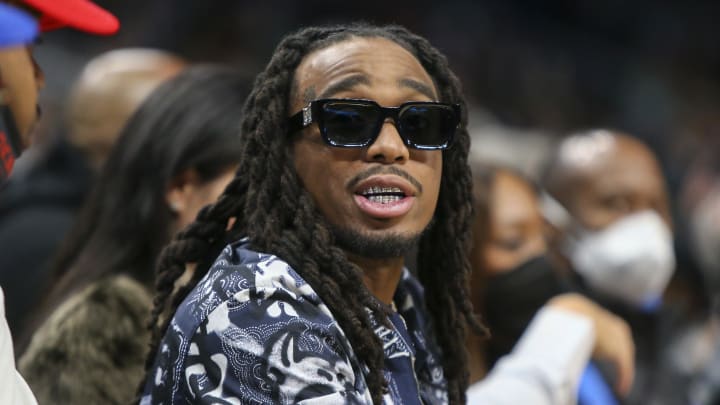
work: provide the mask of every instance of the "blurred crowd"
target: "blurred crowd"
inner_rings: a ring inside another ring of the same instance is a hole
[[[243,146],[237,134],[245,100],[279,38],[303,25],[361,20],[400,24],[425,37],[446,55],[467,96],[475,213],[471,250],[471,302],[492,337],[467,339],[470,383],[481,381],[518,343],[538,311],[559,294],[580,293],[627,323],[635,346],[635,378],[627,396],[616,389],[621,370],[596,356],[584,366],[576,397],[579,404],[720,405],[720,111],[720,54],[714,40],[720,3],[709,1],[659,4],[645,0],[628,4],[614,1],[536,2],[503,1],[391,2],[367,1],[339,7],[324,1],[177,1],[173,2],[97,1],[123,21],[116,36],[102,39],[72,30],[54,31],[33,47],[39,63],[49,71],[40,101],[44,115],[34,133],[34,145],[17,160],[12,174],[0,189],[0,279],[19,370],[41,403],[90,397],[107,404],[132,400],[145,364],[147,312],[152,308],[153,271],[162,249],[208,205],[216,200],[233,178]],[[79,358],[68,371],[68,358]],[[103,394],[83,392],[91,386]]]

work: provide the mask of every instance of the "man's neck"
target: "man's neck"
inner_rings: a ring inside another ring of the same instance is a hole
[[[389,306],[392,302],[395,292],[403,273],[404,259],[403,257],[388,259],[370,259],[363,257],[349,255],[350,260],[361,268],[363,272],[363,280],[365,285],[375,297]]]

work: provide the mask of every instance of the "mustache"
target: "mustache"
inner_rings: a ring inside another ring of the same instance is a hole
[[[407,172],[394,166],[385,167],[383,166],[374,166],[355,175],[348,183],[349,189],[354,189],[359,183],[372,176],[380,174],[390,174],[399,176],[411,183],[418,191],[419,193],[423,193],[423,187],[421,183]]]

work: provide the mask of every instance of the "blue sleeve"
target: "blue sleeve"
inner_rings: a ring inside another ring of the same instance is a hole
[[[240,292],[213,310],[191,338],[184,366],[184,380],[181,384],[186,390],[185,395],[195,403],[231,404],[274,403],[280,404],[301,403],[366,403],[367,392],[360,371],[343,334],[332,317],[324,306],[282,289],[251,289]]]

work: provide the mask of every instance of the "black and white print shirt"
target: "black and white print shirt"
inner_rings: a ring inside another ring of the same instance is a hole
[[[343,331],[328,308],[311,287],[286,263],[275,256],[250,250],[246,239],[226,247],[206,275],[178,308],[163,339],[144,390],[141,405],[158,404],[373,404],[365,380],[367,368],[358,360]],[[430,340],[422,305],[422,288],[406,269],[393,299],[398,311],[390,315],[392,330],[375,322],[375,332],[384,344],[385,360],[384,375],[389,384],[389,392],[383,396],[383,404],[447,404],[446,383],[435,347]]]

